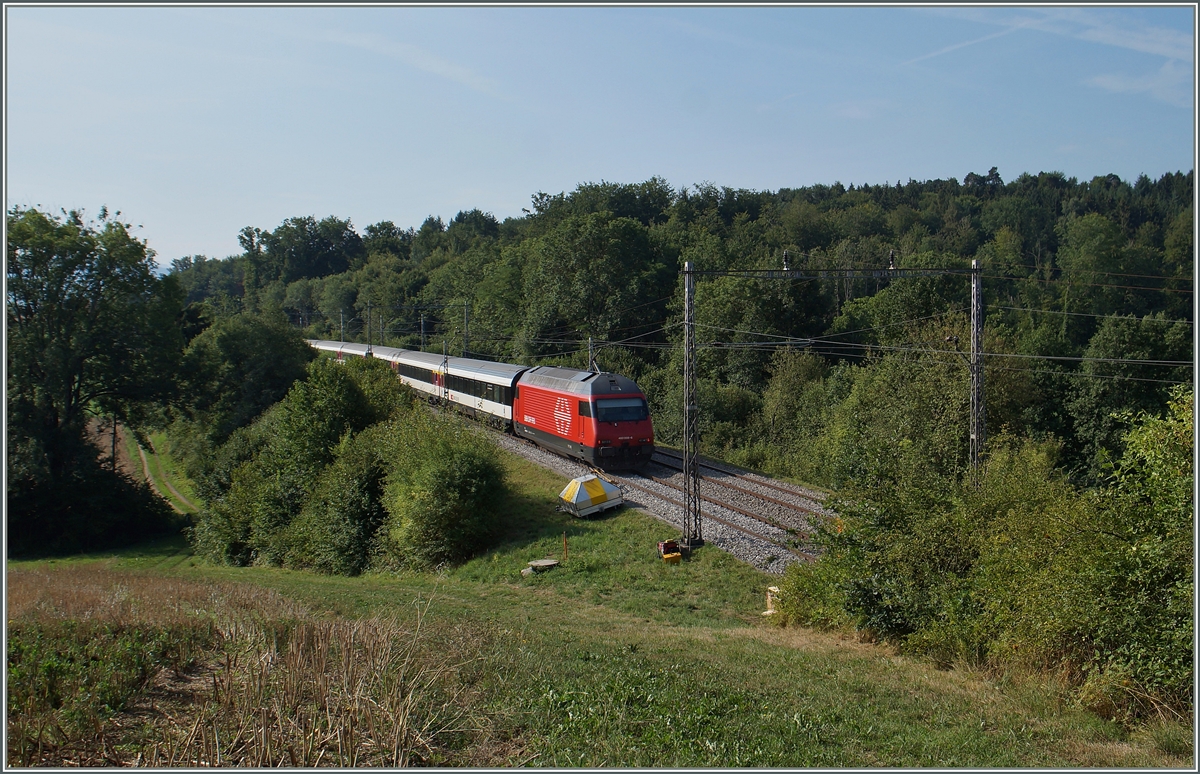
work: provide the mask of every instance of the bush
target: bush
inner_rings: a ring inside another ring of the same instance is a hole
[[[311,496],[291,526],[287,541],[290,547],[286,562],[289,566],[310,568],[329,574],[357,575],[367,567],[376,533],[386,517],[383,501],[383,487],[388,465],[386,454],[386,435],[394,430],[390,424],[380,423],[351,438],[347,437],[339,449],[335,461],[322,472]]]
[[[457,418],[415,412],[396,428],[389,445],[389,458],[394,462],[386,483],[385,504],[388,514],[383,545],[388,559],[394,563],[427,566],[464,559],[485,547],[496,531],[495,514],[501,512],[503,499],[507,496],[503,467],[497,462],[494,446],[478,429],[466,426]]]
[[[1059,446],[1003,437],[996,439],[983,470],[979,489],[965,487],[956,506],[975,537],[975,555],[960,598],[912,640],[911,647],[978,662],[1021,664],[1040,669],[1077,665],[1086,646],[1085,624],[1095,613],[1085,578],[1095,550],[1094,511],[1056,468]]]
[[[851,620],[845,609],[846,601],[845,596],[841,591],[841,584],[820,563],[797,563],[789,565],[780,584],[780,596],[778,604],[779,622],[785,624],[795,624],[823,629],[837,629],[851,624]]]
[[[326,357],[309,365],[309,376],[250,428],[236,431],[218,453],[206,480],[208,505],[192,535],[198,552],[220,562],[241,565],[258,562],[316,569],[322,572],[353,575],[364,571],[377,553],[386,563],[425,566],[462,559],[487,545],[494,529],[493,515],[505,493],[503,468],[495,461],[495,448],[477,429],[465,426],[460,420],[413,410],[413,395],[382,361],[350,360],[340,364]]]
[[[905,476],[876,476],[880,484],[834,505],[841,517],[821,525],[815,538],[825,553],[814,565],[790,567],[782,585],[781,608],[788,621],[819,626],[855,625],[947,663],[959,660],[1001,668],[1013,666],[1059,672],[1078,686],[1081,703],[1104,716],[1131,719],[1151,714],[1190,717],[1193,680],[1192,393],[1176,392],[1167,418],[1138,417],[1138,425],[1126,435],[1126,452],[1104,491],[1081,495],[1056,468],[1060,446],[1003,436],[994,440],[978,488]]]
[[[1125,437],[1125,452],[1100,500],[1098,528],[1105,537],[1103,554],[1092,576],[1099,612],[1091,635],[1098,647],[1090,669],[1102,672],[1115,671],[1128,676],[1131,683],[1123,710],[1134,715],[1162,706],[1190,714],[1194,681],[1193,428],[1193,391],[1179,387],[1173,393],[1165,417],[1138,416],[1138,423]]]
[[[316,357],[315,351],[305,343],[299,331],[288,325],[286,319],[265,314],[240,313],[218,319],[191,341],[185,354],[184,377],[181,389],[191,402],[189,413],[201,422],[211,443],[220,445],[237,429],[249,425],[265,410],[283,398],[297,381],[305,377],[305,365]]]
[[[233,438],[240,451],[250,451],[250,457],[230,470],[228,487],[215,498],[205,498],[210,506],[201,514],[195,534],[198,551],[219,561],[242,565],[257,560],[279,565],[288,549],[285,531],[310,495],[322,470],[331,462],[344,437],[367,426],[376,413],[349,371],[324,358],[310,364],[308,378],[292,387],[285,398],[260,421],[262,427],[256,432]],[[256,434],[261,440],[261,447],[253,441]]]
[[[346,359],[341,366],[361,391],[366,402],[367,416],[365,421],[369,425],[385,420],[397,413],[409,411],[417,399],[417,394],[410,388],[401,382],[387,361],[370,358],[351,357]],[[333,362],[330,358],[326,358],[327,362]]]

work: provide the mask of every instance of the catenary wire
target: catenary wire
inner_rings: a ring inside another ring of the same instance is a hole
[[[1039,313],[1088,317],[1106,319],[1122,319],[1139,321],[1146,318],[1140,318],[1130,315],[1105,315],[1038,309],[1028,309],[1016,307],[1011,307],[991,304],[987,308],[1017,311],[1032,313]],[[1195,324],[1191,321],[1179,319],[1167,319],[1157,320],[1157,318],[1150,318],[1160,322],[1173,323],[1182,323],[1190,325]]]

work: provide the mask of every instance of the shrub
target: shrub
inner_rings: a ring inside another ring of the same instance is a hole
[[[1080,496],[1055,466],[1060,449],[1056,444],[1002,437],[995,440],[981,475],[980,488],[965,487],[956,506],[975,536],[975,556],[961,596],[936,622],[914,638],[911,646],[977,662],[1018,663],[1041,669],[1076,665],[1086,645],[1085,624],[1095,613],[1085,579],[1095,550],[1094,513],[1087,499]]]
[[[846,600],[837,578],[833,577],[827,570],[830,565],[797,562],[789,565],[780,584],[780,596],[778,604],[780,623],[804,625],[824,629],[836,629],[850,624],[851,620],[845,609]]]
[[[341,366],[362,392],[366,403],[368,414],[367,424],[373,424],[387,419],[397,412],[404,412],[411,409],[417,397],[413,390],[401,382],[387,361],[370,358],[351,357],[345,360]]]
[[[1165,417],[1137,416],[1138,423],[1125,437],[1126,450],[1100,500],[1098,528],[1104,536],[1105,551],[1091,577],[1100,614],[1091,633],[1098,649],[1090,668],[1103,672],[1116,671],[1128,676],[1132,686],[1125,696],[1124,711],[1139,715],[1152,707],[1190,714],[1194,684],[1193,421],[1193,391],[1179,387],[1173,393]]]
[[[191,402],[189,413],[202,422],[209,440],[215,444],[223,443],[235,429],[249,425],[264,411],[286,395],[295,382],[305,377],[305,365],[315,357],[315,351],[305,343],[300,333],[280,315],[240,313],[219,318],[191,341],[185,355],[184,377],[181,389]]]
[[[291,526],[288,541],[290,548],[286,561],[289,566],[306,567],[332,574],[356,575],[366,569],[377,530],[387,516],[383,504],[383,485],[388,465],[385,450],[386,434],[394,430],[390,424],[380,423],[351,438],[347,437],[339,448],[335,461],[322,472],[311,496]]]
[[[841,518],[820,526],[815,538],[825,553],[814,565],[790,568],[782,584],[781,608],[790,622],[832,627],[848,622],[945,662],[964,660],[978,664],[1055,671],[1074,681],[1082,704],[1107,717],[1131,719],[1155,712],[1166,717],[1190,717],[1193,680],[1192,421],[1190,392],[1176,392],[1167,418],[1138,417],[1138,425],[1126,435],[1126,451],[1104,491],[1080,494],[1057,468],[1060,446],[1003,436],[994,440],[978,486],[903,475],[876,476],[878,487],[859,490],[834,505]],[[893,472],[907,464],[903,450],[888,465]]]
[[[234,439],[240,451],[249,452],[250,456],[230,471],[228,488],[216,498],[206,499],[210,507],[201,514],[195,533],[198,550],[212,558],[237,565],[259,560],[278,565],[287,551],[285,530],[303,506],[324,467],[330,463],[343,438],[367,426],[374,415],[373,408],[349,371],[323,358],[310,364],[308,379],[295,384],[286,397],[263,418],[258,432]],[[257,434],[260,444],[252,442]]]
[[[394,462],[386,483],[385,506],[388,513],[383,545],[387,557],[391,562],[425,566],[464,559],[485,546],[496,529],[495,514],[502,510],[502,501],[507,495],[503,467],[497,462],[494,446],[478,429],[466,426],[457,418],[415,412],[401,425],[392,422],[395,431],[390,440],[388,457]]]

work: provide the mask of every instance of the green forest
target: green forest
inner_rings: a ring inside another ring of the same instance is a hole
[[[104,469],[84,438],[89,417],[114,417],[140,433],[163,427],[207,506],[189,532],[198,551],[218,562],[273,564],[339,574],[458,561],[488,544],[488,504],[504,493],[503,475],[478,432],[414,410],[412,395],[369,362],[341,370],[314,356],[303,338],[345,339],[526,364],[587,365],[590,343],[601,369],[631,376],[647,393],[659,442],[679,443],[682,423],[682,265],[711,270],[965,269],[978,259],[983,279],[987,448],[978,480],[969,471],[968,280],[962,275],[772,280],[701,276],[695,302],[703,454],[829,490],[837,518],[817,528],[822,560],[792,569],[784,580],[784,619],[803,625],[857,628],[942,660],[1005,663],[1061,672],[1098,711],[1115,716],[1192,712],[1193,172],[1124,181],[1113,175],[1082,182],[1056,173],[1023,174],[1005,183],[995,168],[956,179],[860,186],[822,185],[768,192],[701,185],[676,189],[658,177],[637,184],[589,183],[559,194],[536,193],[522,216],[500,220],[477,209],[403,228],[387,220],[358,229],[347,218],[304,216],[241,229],[239,255],[178,257],[164,276],[153,273],[149,248],[104,210],[98,222],[16,208],[8,213],[8,488],[10,553],[65,550],[178,527],[142,488]]]
[[[1079,483],[1096,484],[1122,444],[1116,411],[1164,411],[1171,384],[1190,383],[1192,354],[1192,174],[1172,174],[1129,184],[1112,175],[1083,183],[1049,172],[1004,183],[995,170],[963,179],[846,188],[839,185],[761,192],[704,186],[674,190],[660,178],[633,185],[585,183],[571,193],[534,195],[527,215],[499,221],[477,209],[403,229],[384,221],[357,231],[348,219],[292,217],[272,230],[248,227],[239,234],[245,253],[217,261],[196,255],[173,261],[172,271],[192,304],[205,304],[207,317],[279,309],[308,336],[431,350],[513,362],[586,365],[588,338],[599,348],[599,365],[637,379],[651,397],[658,434],[665,443],[679,440],[681,267],[686,260],[703,269],[803,269],[968,267],[975,257],[984,269],[988,431],[1062,442],[1061,466]],[[894,389],[925,390],[929,395],[887,396],[905,406],[892,421],[929,416],[932,400],[946,427],[909,437],[948,472],[961,468],[966,447],[965,359],[969,286],[962,276],[897,279],[758,281],[724,277],[698,283],[696,307],[702,398],[706,452],[834,489],[858,476],[865,458],[846,411],[882,375]]]

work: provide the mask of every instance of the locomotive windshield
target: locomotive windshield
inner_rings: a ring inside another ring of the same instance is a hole
[[[648,416],[648,410],[646,402],[643,398],[622,398],[618,399],[602,399],[596,401],[597,414],[596,419],[601,422],[636,421],[645,420]]]

